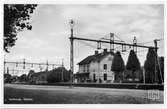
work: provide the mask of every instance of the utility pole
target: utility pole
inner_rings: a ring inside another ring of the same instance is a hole
[[[143,82],[145,85],[145,69],[143,67]]]
[[[112,41],[113,43],[114,41],[114,33],[110,33],[110,52],[113,51],[114,53],[114,43],[112,45]]]
[[[47,59],[46,66],[46,71],[48,71],[48,61]]]
[[[73,59],[74,55],[74,53],[73,55],[74,51],[73,48],[74,50],[73,45],[73,39],[74,41],[73,36],[73,32],[74,22],[71,18],[70,22],[71,32],[70,40],[71,44],[70,49],[70,73],[71,83],[71,87],[73,84],[73,80],[74,66],[74,57]]]
[[[154,76],[155,74],[154,81],[155,82],[157,82],[157,77],[156,79],[157,75],[157,67],[156,69],[157,61],[157,49],[155,49],[156,56],[155,57],[155,69]],[[157,41],[159,41],[155,39],[154,42],[155,47],[157,47]]]
[[[64,77],[63,70],[64,72],[64,67],[63,58],[62,60],[62,82],[64,82]]]
[[[7,74],[9,74],[9,68],[7,66]]]
[[[160,67],[158,56],[158,52],[157,54],[158,50],[157,48],[158,46],[157,42],[161,40],[157,39],[156,39],[154,40],[155,50],[156,55],[155,58],[155,82],[157,82],[158,77],[157,72],[158,74],[157,70],[158,72],[156,64],[157,66],[158,64],[158,69],[159,67],[161,81],[163,82],[162,73]]]
[[[154,40],[155,49],[156,55],[158,50],[156,49],[157,47],[157,41],[161,41],[157,39]]]
[[[98,50],[101,49],[101,42],[97,42],[97,48]]]
[[[15,72],[13,67],[13,71],[12,69],[13,73],[14,76],[15,73],[13,72]]]
[[[6,62],[4,58],[4,75],[6,72]]]
[[[25,59],[23,59],[23,69],[25,69]]]
[[[133,40],[133,45],[137,45],[137,40],[135,36]],[[137,52],[137,46],[133,46],[133,50],[134,50],[136,54]]]
[[[40,63],[39,65],[40,73],[42,71],[42,67]]]

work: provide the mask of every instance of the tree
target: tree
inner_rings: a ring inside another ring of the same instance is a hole
[[[27,75],[26,74],[22,74],[19,78],[19,81],[22,82],[27,82],[28,78],[27,80]]]
[[[15,41],[17,40],[17,33],[25,29],[30,30],[32,29],[32,27],[29,22],[30,18],[30,16],[33,12],[35,8],[38,5],[34,4],[4,4],[4,50],[5,52],[9,52],[9,48],[10,48],[15,45]]]
[[[116,81],[120,81],[124,78],[121,77],[123,77],[122,73],[125,69],[125,65],[123,60],[119,51],[118,50],[114,56],[112,64],[111,70],[115,72],[115,79]]]
[[[62,82],[66,82],[70,80],[70,72],[68,71],[63,67],[59,67],[56,69],[52,70],[48,72],[49,74],[47,78],[48,83]],[[63,75],[63,79],[62,81],[62,77]]]
[[[154,49],[153,48],[149,48],[146,59],[144,66],[145,70],[145,79],[146,83],[152,83],[160,81],[160,73],[158,64],[157,55]],[[163,64],[161,63],[163,63],[163,59],[161,60],[162,62],[161,62],[159,61],[161,65],[159,66],[162,66],[161,69],[162,71],[163,69]]]
[[[4,73],[4,82],[7,83],[11,83],[12,81],[12,76],[10,74],[6,73],[5,75]]]
[[[31,76],[36,72],[34,70],[30,70],[27,76],[28,80],[31,80]]]
[[[159,57],[159,65],[157,69],[158,69],[158,73],[159,83],[165,82],[164,81],[164,57]],[[161,70],[161,71],[160,72],[160,70]]]
[[[141,68],[140,63],[137,57],[135,52],[133,51],[135,50],[131,50],[130,52],[126,66],[127,71],[128,70],[131,70],[132,72],[132,76],[133,82],[135,79],[135,71],[142,69]]]

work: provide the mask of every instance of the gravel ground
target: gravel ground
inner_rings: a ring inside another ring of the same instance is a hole
[[[124,89],[119,89],[99,88],[93,88],[79,87],[75,87],[71,88],[66,86],[53,86],[31,85],[11,84],[5,84],[4,93],[4,103],[7,104],[155,104],[159,103],[162,104],[163,102],[163,91],[158,91],[158,99],[149,99],[149,98],[148,94],[152,91],[150,90],[144,90]]]

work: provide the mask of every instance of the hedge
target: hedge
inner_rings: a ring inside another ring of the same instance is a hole
[[[72,85],[75,87],[89,87],[104,88],[111,88],[126,89],[134,89],[149,90],[164,90],[164,85],[162,84],[143,84],[129,83],[130,84],[126,83],[117,83],[109,84],[105,84],[101,83],[103,84],[93,83],[73,83]],[[61,86],[69,86],[72,84],[70,83],[49,83],[45,84],[35,84],[38,85],[46,85]]]

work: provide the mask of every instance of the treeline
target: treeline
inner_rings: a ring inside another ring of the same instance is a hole
[[[69,71],[64,67],[59,67],[57,68],[56,68],[52,70],[48,71],[36,72],[34,70],[30,70],[28,74],[26,75],[27,74],[23,74],[20,76],[12,76],[9,74],[4,74],[4,82],[6,83],[17,82],[15,83],[20,82],[35,83],[42,82],[40,83],[44,82],[51,83],[62,82],[66,82],[70,81],[70,71]]]
[[[62,82],[66,82],[70,81],[70,71],[69,71],[63,67],[58,67],[60,68],[54,69],[48,72],[49,73],[47,77],[47,82],[49,83]]]
[[[15,76],[17,75],[13,76],[10,74],[6,73],[5,75],[4,73],[4,83],[10,83],[14,82],[12,83],[17,82],[27,82],[28,80],[27,75],[25,74],[20,75],[22,76]]]
[[[34,71],[30,71],[28,75],[28,81],[31,83],[45,83],[43,82],[48,83],[62,82],[66,82],[70,81],[70,72],[64,67],[59,67],[52,70],[48,71],[37,72],[35,73]]]
[[[164,57],[158,57],[156,52],[155,51],[155,50],[150,48],[148,51],[145,62],[143,67],[141,67],[141,65],[137,56],[133,49],[132,51],[131,49],[129,56],[128,55],[128,60],[126,64],[126,66],[121,56],[121,53],[119,51],[115,53],[113,60],[112,66],[112,70],[115,74],[115,82],[120,82],[125,81],[129,78],[132,78],[132,82],[134,82],[137,75],[140,80],[139,81],[139,82],[152,83],[163,83],[164,79]]]

